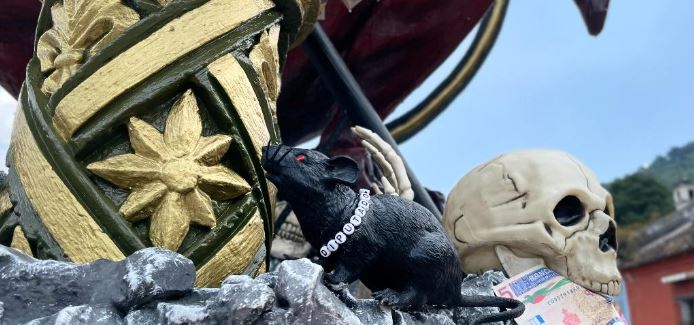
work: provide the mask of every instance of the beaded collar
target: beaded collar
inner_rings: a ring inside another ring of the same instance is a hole
[[[366,189],[359,189],[359,202],[349,222],[344,225],[341,232],[340,230],[334,237],[334,239],[330,240],[327,244],[321,247],[320,253],[323,258],[326,258],[338,250],[340,245],[345,243],[350,235],[352,235],[362,223],[362,219],[366,214],[370,207],[370,190]]]

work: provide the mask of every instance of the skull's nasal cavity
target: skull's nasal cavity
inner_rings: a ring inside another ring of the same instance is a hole
[[[599,247],[602,252],[606,252],[612,249],[616,251],[618,250],[618,246],[616,238],[616,228],[613,222],[610,222],[608,230],[606,232],[599,236]]]

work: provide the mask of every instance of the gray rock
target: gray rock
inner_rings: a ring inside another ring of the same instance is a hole
[[[389,325],[393,324],[394,318],[392,309],[381,305],[380,303],[372,299],[363,299],[365,300],[360,300],[356,306],[352,308],[353,312],[359,319],[362,324],[378,324]]]
[[[158,323],[161,324],[215,324],[216,322],[212,318],[205,305],[181,305],[169,303],[159,303],[156,308]]]
[[[101,260],[82,265],[54,261],[33,259],[14,249],[0,246],[0,300],[4,305],[4,321],[11,324],[22,323],[56,314],[66,307],[88,305],[104,305],[113,307],[124,313],[131,309],[152,301],[179,297],[192,290],[195,271],[192,262],[175,253],[159,249],[145,249],[134,254],[123,261],[116,262]]]
[[[124,280],[126,287],[126,300],[121,307],[126,308],[147,303],[151,301],[162,300],[181,296],[192,291],[195,278],[195,267],[192,261],[178,254],[159,248],[149,248],[137,252],[126,259]]]
[[[4,321],[8,323],[21,323],[56,314],[66,307],[93,304],[107,304],[111,302],[107,293],[114,293],[116,297],[121,295],[117,288],[108,288],[114,281],[102,281],[88,277],[85,267],[71,264],[53,261],[40,261],[24,255],[16,250],[0,246],[0,299],[5,305]],[[103,272],[105,277],[118,272],[115,263],[100,261],[95,263],[95,268]]]
[[[360,324],[359,318],[323,284],[323,269],[305,258],[300,260],[286,261],[278,266],[278,277],[275,292],[280,300],[288,303],[289,307],[294,312],[289,315],[290,323],[305,324]]]
[[[135,310],[127,314],[124,320],[126,325],[138,325],[145,324],[152,325],[163,324],[159,320],[157,311],[153,309],[144,309],[140,310]]]
[[[480,275],[470,274],[464,279],[461,291],[462,291],[463,295],[481,295],[492,296],[494,295],[493,286],[499,284],[507,279],[502,272],[494,271],[489,271]],[[468,322],[483,315],[487,315],[498,312],[498,308],[485,307],[487,308],[458,308],[450,317],[458,324]]]
[[[215,310],[216,318],[222,320],[226,319],[232,323],[242,325],[253,324],[259,320],[264,313],[272,310],[275,300],[275,294],[272,289],[254,280],[247,276],[232,276],[226,280],[219,291],[218,295],[212,302],[208,304],[208,308]]]
[[[467,308],[432,309],[425,312],[409,313],[390,309],[371,299],[357,300],[344,292],[337,295],[323,284],[323,268],[305,259],[282,262],[276,272],[264,274],[254,279],[247,276],[233,276],[226,278],[220,289],[193,289],[195,270],[191,261],[178,254],[161,249],[152,248],[143,250],[120,262],[100,261],[82,265],[61,262],[36,260],[12,249],[0,246],[0,324],[75,324],[199,324],[203,325],[232,324],[246,325],[343,324],[416,325],[423,324],[467,324],[471,319],[495,310]],[[479,276],[467,276],[462,289],[466,295],[492,294],[492,286],[504,280],[503,274],[490,272]]]
[[[449,317],[445,315],[433,313],[406,313],[398,311],[393,311],[393,325],[409,325],[428,324],[451,325],[455,325],[454,321]],[[469,324],[469,320],[468,322],[459,324]]]
[[[264,273],[258,276],[257,276],[255,280],[273,289],[276,287],[277,281],[277,273],[273,272],[267,272],[269,273]]]
[[[63,309],[55,315],[34,320],[25,324],[26,325],[120,325],[124,323],[118,312],[110,306],[94,305],[96,306],[81,305],[83,306],[71,306]]]

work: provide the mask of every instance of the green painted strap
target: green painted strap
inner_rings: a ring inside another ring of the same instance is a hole
[[[32,252],[36,258],[43,259],[49,259],[65,261],[69,260],[62,249],[44,225],[33,208],[14,169],[10,169],[8,176],[8,180],[11,200],[16,203],[13,209],[13,213],[9,214],[4,220],[0,217],[0,244],[8,246],[11,244],[14,228],[21,224],[30,245]],[[9,163],[14,164],[14,160]]]
[[[244,197],[241,201],[227,207],[221,214],[217,221],[217,226],[207,233],[203,238],[187,249],[182,252],[182,254],[192,260],[197,267],[203,265],[213,257],[220,250],[240,231],[246,226],[253,216],[257,208],[255,198],[249,194]]]
[[[259,77],[247,56],[235,52],[235,57],[246,74],[258,98],[263,99],[267,98],[260,84]],[[264,217],[264,225],[266,236],[266,241],[267,251],[271,250],[272,239],[274,238],[273,219],[274,212],[270,203],[265,200],[261,200],[267,213],[263,213]],[[259,100],[265,119],[265,123],[270,133],[272,142],[277,143],[281,142],[278,128],[275,124],[272,115],[271,109],[268,105],[267,100]],[[258,181],[261,186],[263,198],[271,198],[267,188],[267,182],[261,160],[256,158],[262,156],[262,152],[250,156],[257,174],[259,177]],[[255,147],[251,150],[255,153]],[[269,253],[268,255],[268,264],[269,262]]]
[[[51,10],[52,6],[59,0],[43,0],[42,3],[43,3],[41,11],[40,11],[37,23],[36,33],[34,43],[34,53],[38,52],[37,51],[37,47],[38,41],[43,34],[52,27],[53,23],[52,24]]]
[[[264,223],[266,246],[268,251],[270,251],[273,236],[274,237],[272,221],[272,217],[274,213],[269,202],[266,202],[266,198],[271,198],[267,189],[267,181],[265,177],[265,172],[255,150],[251,145],[249,150],[243,145],[243,156],[254,172],[253,178],[253,182],[258,185],[252,189]],[[217,103],[213,107],[225,107],[216,112],[218,122],[222,125],[231,125],[236,121],[243,121],[227,96],[219,96],[219,94],[226,94],[222,86],[208,73],[200,73],[196,75],[196,82],[206,89],[213,89],[211,100]],[[238,128],[242,139],[242,143],[253,144],[252,139],[246,128]]]
[[[125,0],[126,3],[136,11],[137,11],[141,18],[144,18],[150,15],[158,12],[162,10],[162,5],[158,1],[154,0]]]
[[[266,262],[266,267],[269,267],[269,264],[267,264],[267,256],[269,256],[269,252],[268,252],[266,247],[264,245],[260,247],[247,267],[241,274],[246,275],[253,277],[257,274],[261,266],[264,261]]]
[[[266,126],[270,132],[271,140],[275,143],[281,142],[280,132],[278,127],[273,120],[273,114],[268,102],[267,97],[261,85],[260,72],[257,72],[251,62],[247,55],[242,55],[239,53],[235,53],[235,57],[244,71],[247,78],[250,82],[258,99],[265,99],[259,101],[265,121]]]
[[[9,246],[11,245],[13,231],[14,227],[18,224],[18,219],[13,212],[14,208],[13,208],[6,212],[7,213],[0,214],[0,245]],[[6,182],[10,182],[7,179]]]

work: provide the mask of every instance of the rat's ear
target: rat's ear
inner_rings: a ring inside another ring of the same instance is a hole
[[[360,170],[358,165],[356,161],[349,157],[345,156],[337,156],[328,160],[329,170],[327,176],[326,174],[326,179],[342,183],[348,185],[353,186],[357,181],[359,177]]]

